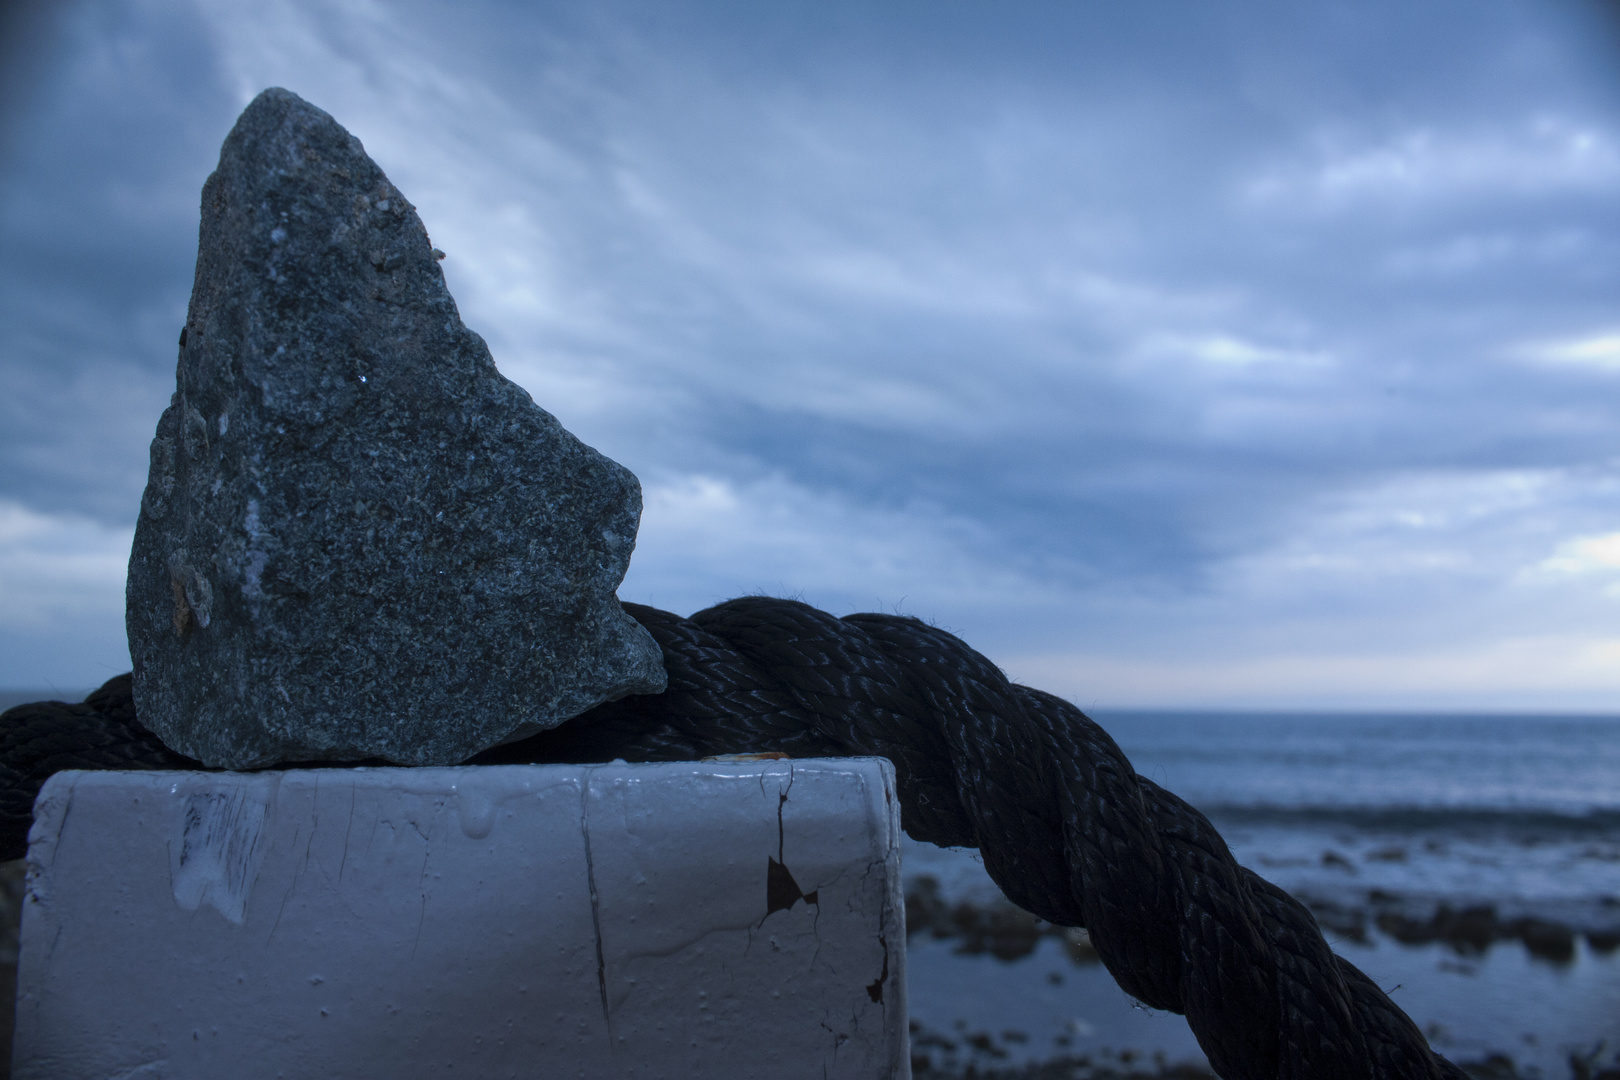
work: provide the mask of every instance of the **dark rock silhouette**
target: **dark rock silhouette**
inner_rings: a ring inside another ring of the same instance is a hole
[[[224,143],[218,168],[205,184],[194,290],[180,344],[176,391],[157,428],[127,582],[127,619],[139,716],[170,748],[216,767],[246,768],[288,761],[380,759],[412,765],[456,763],[506,738],[550,727],[605,700],[664,689],[659,647],[615,599],[634,544],[641,506],[639,483],[629,471],[581,443],[497,370],[483,340],[462,324],[421,220],[358,142],[328,115],[285,90],[271,88],[251,102]]]

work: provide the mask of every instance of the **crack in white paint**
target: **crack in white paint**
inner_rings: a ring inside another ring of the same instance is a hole
[[[605,957],[600,912],[600,899],[595,874],[589,823],[589,795],[591,770],[587,769],[581,779],[581,807],[580,818],[595,944],[600,1001],[604,1020],[608,1031],[610,1048],[614,1045],[612,1017],[608,999]]]

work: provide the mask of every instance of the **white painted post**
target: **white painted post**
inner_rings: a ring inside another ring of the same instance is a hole
[[[14,1075],[22,1080],[200,1080],[287,1077],[909,1077],[898,815],[892,766],[876,759],[634,765],[312,770],[253,773],[67,772],[51,778],[37,801],[22,929]]]

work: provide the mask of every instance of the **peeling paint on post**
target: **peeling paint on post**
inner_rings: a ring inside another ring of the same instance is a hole
[[[20,962],[14,1076],[60,1080],[111,1076],[442,1075],[449,1066],[478,1075],[688,1076],[889,1078],[909,1076],[897,806],[888,762],[862,759],[581,766],[320,770],[273,773],[63,773],[51,778],[36,807]]]

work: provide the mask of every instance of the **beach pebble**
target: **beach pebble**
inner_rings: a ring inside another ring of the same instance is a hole
[[[359,143],[328,115],[285,90],[271,88],[252,101],[224,143],[217,170],[205,184],[195,284],[179,351],[176,392],[158,425],[129,567],[127,621],[138,715],[169,747],[212,766],[244,769],[278,762],[375,758],[410,765],[454,764],[506,738],[555,725],[605,700],[664,689],[661,653],[650,635],[622,611],[615,594],[633,549],[641,506],[640,484],[628,470],[580,442],[497,370],[483,339],[462,324],[421,220]]]

